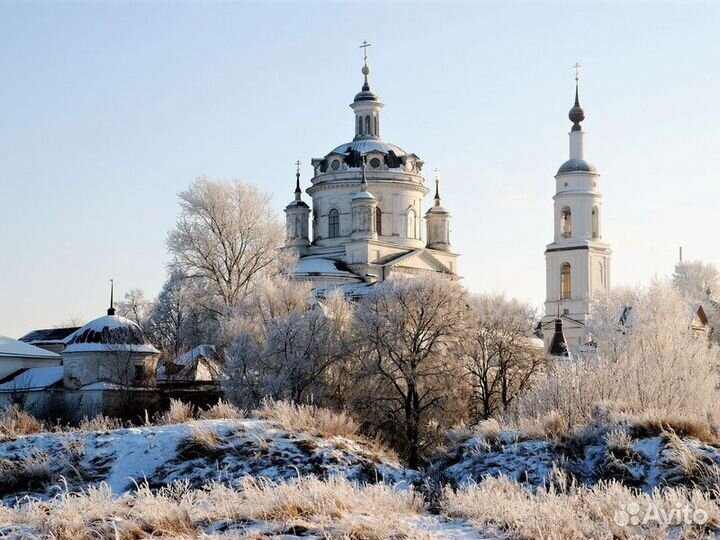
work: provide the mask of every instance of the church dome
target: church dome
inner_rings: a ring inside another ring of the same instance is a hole
[[[576,158],[567,160],[558,170],[557,175],[568,173],[579,172],[596,173],[597,171],[595,166],[584,159],[579,159]]]
[[[357,140],[340,145],[331,151],[328,155],[335,154],[340,154],[349,155],[353,152],[357,152],[361,155],[371,152],[379,152],[387,155],[392,152],[395,156],[400,157],[408,155],[403,149],[395,145],[378,140],[371,140],[366,139],[362,140]]]
[[[68,338],[68,345],[63,353],[80,352],[112,352],[117,351],[155,353],[160,353],[157,349],[148,343],[142,330],[137,324],[127,318],[115,315],[108,315],[93,320],[87,323]]]

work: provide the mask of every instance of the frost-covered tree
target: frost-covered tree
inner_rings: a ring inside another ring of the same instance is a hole
[[[124,294],[123,300],[117,303],[116,308],[117,314],[126,318],[134,322],[139,326],[144,329],[146,328],[148,319],[152,308],[152,302],[146,298],[145,293],[140,289],[132,289]]]
[[[236,341],[228,350],[226,389],[235,401],[245,406],[257,405],[264,397],[302,402],[312,401],[326,406],[335,386],[331,374],[333,366],[348,356],[351,319],[346,315],[352,310],[345,300],[334,300],[343,304],[341,309],[338,304],[332,309],[318,305],[311,308],[309,290],[307,286],[279,277],[265,282],[262,287],[243,302],[238,315],[231,324],[239,332]]]
[[[593,305],[591,330],[597,344],[597,353],[557,363],[545,379],[521,399],[518,409],[520,416],[542,417],[553,411],[559,412],[569,425],[588,422],[594,406],[611,404],[630,412],[656,411],[669,414],[680,413],[701,418],[720,413],[718,405],[718,349],[703,335],[695,335],[690,328],[690,310],[687,301],[669,284],[654,281],[647,289],[636,291],[632,303],[632,314],[621,323],[618,309],[629,301],[627,293],[621,298],[611,298]]]
[[[709,291],[712,293],[720,293],[720,272],[714,264],[697,261],[686,261],[676,264],[672,278],[673,285],[680,295],[689,302],[698,302],[704,300],[707,296]]]
[[[419,276],[413,279],[399,279],[384,282],[374,287],[369,296],[358,304],[356,317],[357,355],[363,365],[358,383],[362,385],[363,398],[359,400],[358,407],[365,420],[376,425],[386,438],[402,449],[411,468],[418,466],[426,449],[434,443],[432,436],[438,429],[463,420],[452,407],[457,403],[456,397],[463,385],[459,355],[459,341],[464,338],[464,321],[468,309],[465,291],[456,283],[438,276]]]
[[[287,266],[289,253],[280,251],[284,238],[284,229],[278,217],[271,207],[270,196],[238,180],[222,181],[203,176],[194,181],[187,190],[179,193],[180,215],[175,227],[168,235],[167,245],[172,256],[171,267],[180,272],[203,293],[196,296],[195,302],[221,319],[229,316],[236,305],[258,279],[264,276],[277,274]]]
[[[525,390],[544,363],[544,351],[534,346],[530,337],[535,317],[535,310],[529,306],[499,294],[471,295],[469,302],[471,309],[468,314],[466,337],[461,341],[464,366],[472,392],[471,407],[474,420],[487,419],[498,411],[507,411],[517,396]]]

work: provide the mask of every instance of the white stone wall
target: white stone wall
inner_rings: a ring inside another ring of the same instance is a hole
[[[155,385],[157,364],[159,353],[145,353],[118,351],[116,352],[78,352],[64,353],[63,357],[64,375],[64,386],[68,389],[76,388],[102,381],[125,385],[134,383],[135,365],[142,365],[146,376],[147,385]]]

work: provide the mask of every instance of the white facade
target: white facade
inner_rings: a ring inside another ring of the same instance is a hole
[[[380,115],[383,105],[370,89],[367,78],[370,68],[363,66],[364,84],[352,103],[354,136],[352,141],[338,146],[323,157],[312,160],[314,174],[307,192],[312,200],[312,210],[301,200],[298,180],[295,200],[286,207],[287,225],[287,245],[297,250],[301,261],[293,274],[296,279],[311,280],[314,286],[369,284],[386,279],[392,273],[414,273],[432,271],[457,276],[457,254],[452,252],[450,244],[450,213],[440,206],[440,194],[436,192],[435,206],[425,215],[423,201],[428,192],[422,173],[423,162],[418,156],[380,139]],[[312,232],[310,237],[308,222],[312,213]]]
[[[585,119],[584,112],[580,106],[576,86],[576,102],[569,115],[574,124],[569,135],[570,143],[569,160],[562,165],[555,177],[556,182],[553,208],[554,230],[553,242],[546,247],[546,289],[545,316],[542,322],[544,332],[546,348],[550,346],[555,320],[560,316],[566,341],[570,348],[584,345],[589,339],[586,330],[592,296],[608,294],[610,288],[611,272],[610,267],[611,249],[602,236],[602,196],[600,190],[600,176],[594,166],[585,160],[584,141],[585,134],[579,124]]]

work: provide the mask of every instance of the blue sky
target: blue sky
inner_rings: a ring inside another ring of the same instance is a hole
[[[568,111],[573,99],[573,63],[582,63],[581,101],[586,111],[586,154],[603,175],[604,235],[613,247],[613,284],[634,284],[670,274],[681,244],[687,257],[720,263],[720,244],[716,236],[720,189],[715,165],[720,134],[720,77],[718,67],[720,6],[709,4],[342,3],[0,2],[0,180],[2,187],[0,234],[0,333],[16,337],[31,329],[59,324],[71,317],[92,318],[106,309],[108,278],[114,277],[120,294],[133,287],[156,295],[166,275],[165,238],[177,215],[176,194],[200,174],[223,178],[239,177],[272,193],[278,213],[292,198],[295,160],[301,159],[306,187],[312,159],[353,138],[353,115],[348,105],[361,84],[361,40],[370,40],[371,85],[384,102],[383,138],[423,157],[426,171],[441,168],[443,202],[454,214],[452,243],[463,255],[459,269],[473,291],[502,291],[540,306],[544,298],[544,246],[552,240],[553,175],[567,156]]]

